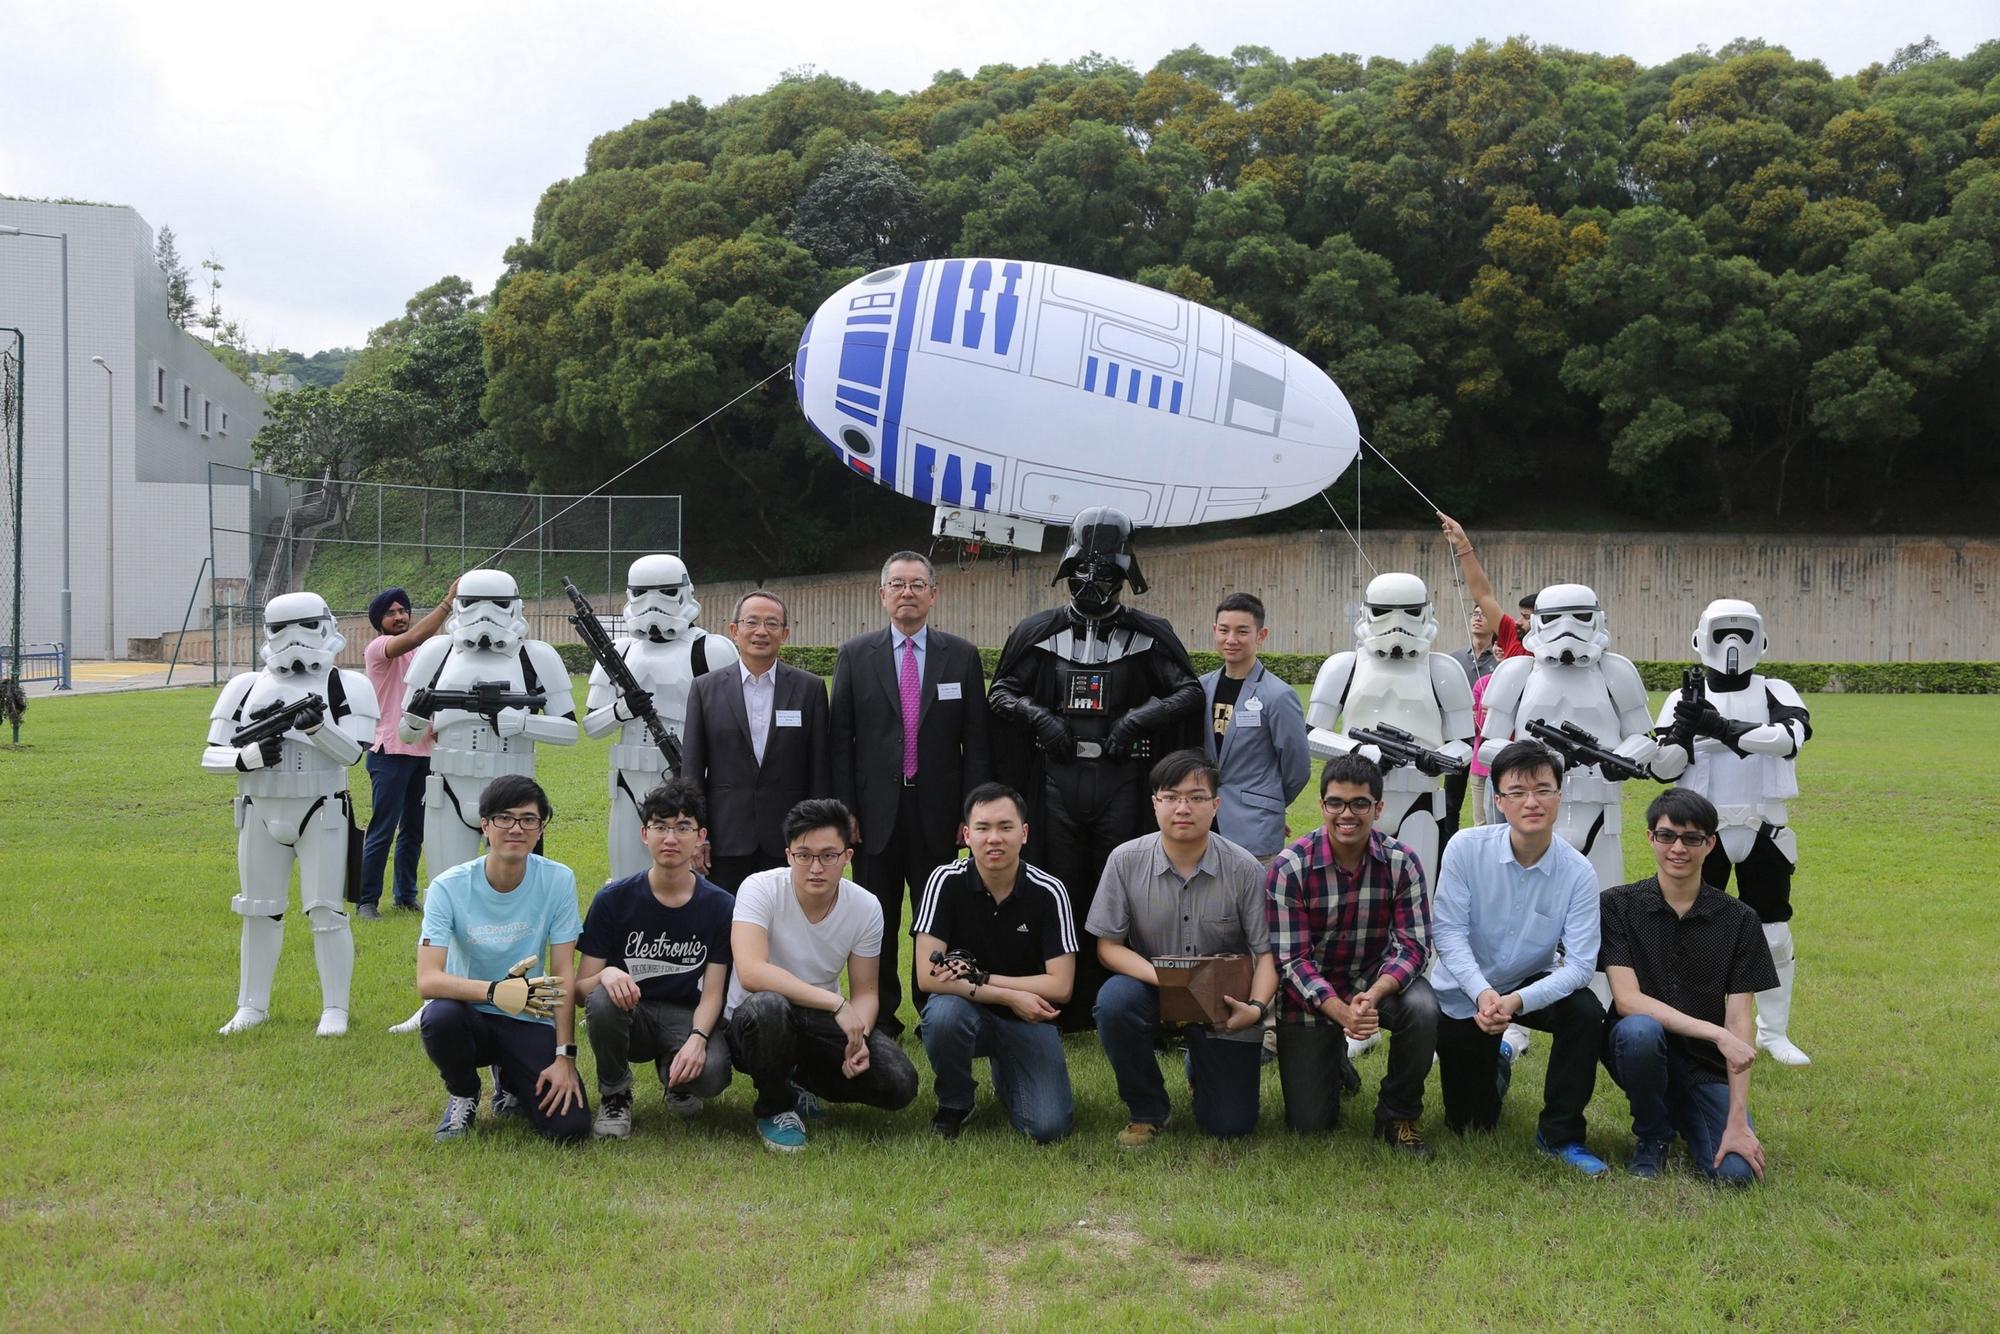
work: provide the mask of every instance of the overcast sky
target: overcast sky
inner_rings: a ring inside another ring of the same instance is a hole
[[[134,206],[153,226],[172,225],[190,268],[212,253],[226,266],[222,304],[257,344],[306,351],[359,343],[419,288],[450,272],[488,289],[547,184],[578,171],[590,139],[692,93],[710,103],[767,88],[783,70],[809,64],[877,89],[916,90],[941,69],[1065,60],[1093,50],[1147,68],[1167,51],[1192,43],[1218,53],[1252,43],[1295,57],[1339,51],[1413,59],[1434,45],[1521,34],[1540,42],[1630,55],[1647,64],[1740,36],[1762,37],[1846,74],[1930,34],[1956,55],[2000,33],[1992,0],[1686,0],[1641,6],[1607,0],[1225,3],[1010,0],[983,7],[888,0],[871,5],[783,0],[703,4],[402,0],[295,9],[258,4],[0,0],[0,194],[85,198]]]

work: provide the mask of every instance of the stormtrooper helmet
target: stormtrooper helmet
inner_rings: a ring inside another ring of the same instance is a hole
[[[1380,658],[1399,659],[1416,657],[1428,652],[1438,632],[1434,605],[1424,582],[1415,574],[1394,572],[1377,575],[1366,587],[1362,608],[1354,623],[1357,651]]]
[[[270,670],[281,675],[311,675],[329,671],[346,640],[339,634],[334,616],[321,596],[310,592],[286,593],[271,600],[264,609],[265,643],[261,650],[262,659]]]
[[[1149,588],[1131,548],[1132,521],[1122,512],[1111,507],[1092,507],[1079,513],[1073,522],[1065,551],[1053,581],[1067,581],[1073,612],[1088,620],[1100,620],[1115,610],[1127,582],[1135,594],[1144,594]]]
[[[1719,673],[1734,675],[1753,670],[1768,647],[1768,640],[1761,615],[1754,605],[1744,600],[1724,598],[1712,601],[1704,610],[1692,637],[1694,651],[1704,666]]]
[[[1593,589],[1579,584],[1557,584],[1542,589],[1537,596],[1529,628],[1522,642],[1541,662],[1564,665],[1593,664],[1609,645],[1608,620]]]
[[[671,640],[688,630],[700,614],[700,606],[694,598],[692,584],[684,563],[675,556],[664,554],[645,555],[633,562],[628,571],[628,598],[624,611],[626,633],[634,638],[648,638],[657,642]]]
[[[455,643],[466,648],[481,648],[511,653],[526,636],[527,628],[515,579],[504,571],[487,569],[467,571],[459,580],[447,631]]]

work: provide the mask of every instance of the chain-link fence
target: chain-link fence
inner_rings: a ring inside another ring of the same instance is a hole
[[[247,577],[215,580],[207,635],[188,635],[181,660],[208,656],[217,675],[253,664],[261,635],[261,609],[271,598],[290,591],[318,592],[339,615],[348,646],[340,661],[354,667],[373,632],[364,610],[379,590],[405,588],[417,613],[437,603],[456,576],[468,568],[499,568],[515,575],[533,638],[574,640],[561,580],[568,576],[602,613],[621,606],[627,567],[640,554],[680,551],[680,496],[570,496],[461,490],[302,478],[212,464],[208,473],[211,497],[227,488],[265,500],[233,511],[249,517],[231,521],[229,507],[212,505],[211,544],[247,554],[242,564],[224,560],[219,567],[247,569]]]

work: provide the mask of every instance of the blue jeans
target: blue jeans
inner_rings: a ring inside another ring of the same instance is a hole
[[[969,1110],[974,1100],[973,1060],[987,1056],[995,1089],[1015,1129],[1040,1143],[1050,1143],[1065,1137],[1074,1127],[1073,1098],[1060,1033],[1053,1023],[1027,1021],[956,995],[930,995],[922,1013],[920,1037],[935,1074],[935,1088],[940,1108]]]
[[[1161,1125],[1168,1119],[1169,1103],[1154,1041],[1159,1022],[1158,989],[1123,974],[1114,974],[1100,987],[1094,1011],[1099,1037],[1115,1075],[1118,1091],[1134,1122]],[[1185,1027],[1186,1063],[1196,1124],[1206,1134],[1225,1139],[1247,1135],[1255,1128],[1259,1109],[1261,1042],[1219,1038],[1202,1026]]]
[[[361,883],[357,903],[379,904],[391,839],[396,839],[393,888],[394,900],[398,905],[415,906],[417,899],[416,873],[424,836],[423,788],[430,769],[430,757],[379,753],[371,747],[365,760],[372,787],[371,814],[363,846]]]
[[[1607,1046],[1606,1064],[1615,1082],[1625,1091],[1632,1109],[1634,1136],[1640,1140],[1667,1142],[1678,1132],[1686,1142],[1696,1168],[1711,1179],[1730,1185],[1752,1185],[1757,1178],[1750,1164],[1736,1153],[1727,1154],[1719,1167],[1714,1165],[1715,1153],[1727,1123],[1728,1091],[1726,1083],[1694,1082],[1686,1062],[1667,1040],[1667,1033],[1658,1021],[1648,1016],[1625,1016],[1614,1021]]]

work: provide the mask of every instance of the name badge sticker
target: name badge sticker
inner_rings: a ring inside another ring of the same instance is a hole
[[[774,726],[784,728],[797,728],[802,727],[802,711],[795,709],[776,709],[774,719]]]
[[[939,682],[937,688],[937,700],[962,700],[962,683],[956,682]]]
[[[1261,727],[1261,713],[1246,706],[1236,712],[1232,721],[1232,726],[1248,729]]]

